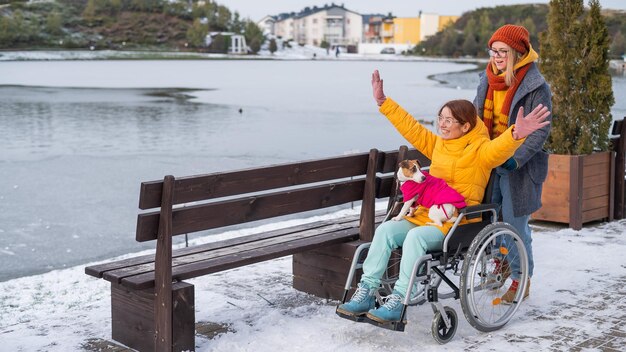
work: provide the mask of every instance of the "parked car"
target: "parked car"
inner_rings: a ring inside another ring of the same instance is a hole
[[[383,48],[380,53],[383,54],[395,54],[396,52],[394,48],[390,47],[385,47],[387,48]]]

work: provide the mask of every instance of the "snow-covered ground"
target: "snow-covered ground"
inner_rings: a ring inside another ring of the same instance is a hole
[[[291,256],[199,278],[188,281],[195,285],[196,321],[228,325],[230,331],[211,339],[197,335],[196,342],[198,351],[432,351],[452,350],[531,351],[564,350],[623,351],[626,346],[626,266],[623,255],[626,251],[626,220],[595,224],[578,231],[541,223],[533,224],[536,268],[530,295],[510,323],[494,333],[482,333],[472,328],[463,317],[459,301],[449,300],[442,302],[458,311],[460,324],[455,338],[443,348],[430,337],[430,325],[433,314],[429,304],[410,308],[406,332],[393,332],[339,318],[333,313],[337,302],[322,299],[294,290],[291,286]],[[95,339],[111,340],[110,297],[109,282],[86,276],[81,266],[0,283],[0,351],[64,351],[79,350]],[[299,223],[308,220],[291,220],[252,229],[239,230],[196,240],[201,243]],[[323,216],[330,217],[356,213],[358,209]]]

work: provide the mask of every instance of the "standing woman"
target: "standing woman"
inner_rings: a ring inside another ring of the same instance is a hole
[[[524,117],[524,111],[529,112],[540,104],[552,110],[550,88],[536,66],[538,55],[533,49],[530,43],[528,30],[521,26],[507,24],[495,31],[488,43],[490,59],[485,72],[481,73],[474,104],[478,113],[489,131],[492,140],[514,125],[519,112]],[[548,155],[542,148],[550,132],[549,124],[530,134],[510,159],[496,169],[497,177],[495,184],[493,202],[501,204],[503,220],[516,228],[521,235],[528,253],[529,265],[529,284],[523,298],[529,296],[530,280],[534,268],[531,231],[528,223],[531,214],[541,207],[541,199],[542,185],[547,175]],[[508,262],[503,258],[498,268],[505,276],[511,275],[513,281],[507,292],[503,295],[502,301],[511,302],[517,290],[520,261]]]

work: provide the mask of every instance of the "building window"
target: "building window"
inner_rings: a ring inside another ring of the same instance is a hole
[[[314,18],[312,21],[313,24],[317,24],[318,21],[317,18]]]

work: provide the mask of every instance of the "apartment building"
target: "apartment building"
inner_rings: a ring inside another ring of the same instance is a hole
[[[435,14],[425,14],[420,12],[418,16],[414,17],[397,17],[390,14],[386,15],[364,15],[363,41],[358,48],[358,52],[362,54],[376,54],[393,52],[398,53],[408,50],[428,37],[442,30],[445,26],[458,20],[459,16],[442,16]]]
[[[374,15],[363,15],[369,20],[364,25],[364,38],[367,38],[366,43],[403,44],[408,44],[415,45],[422,41],[427,37],[433,35],[444,28],[447,24],[454,23],[460,16],[441,16],[437,14],[428,14],[421,13],[417,17],[395,17],[390,14],[386,16]]]
[[[363,43],[380,43],[382,40],[381,36],[383,17],[384,19],[385,15],[379,14],[372,14],[368,15],[362,15],[363,27]]]
[[[267,16],[258,22],[259,26],[269,30],[273,27],[271,34],[281,37],[286,40],[292,39],[300,44],[304,44],[318,46],[324,41],[334,46],[339,45],[343,46],[350,45],[356,45],[362,41],[363,35],[363,20],[361,15],[353,11],[347,9],[339,5],[332,4],[321,7],[307,7],[298,13],[286,13],[275,16],[268,16],[274,19],[273,25],[269,25],[270,21]]]

